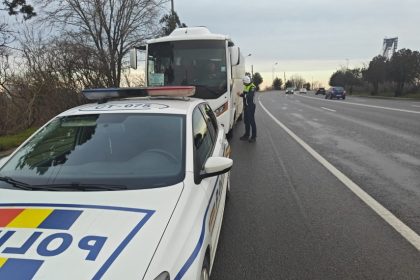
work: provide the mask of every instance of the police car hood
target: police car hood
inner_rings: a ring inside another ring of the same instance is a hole
[[[158,245],[183,190],[183,183],[168,187],[144,190],[96,192],[40,192],[34,191],[0,190],[0,279],[142,279]]]

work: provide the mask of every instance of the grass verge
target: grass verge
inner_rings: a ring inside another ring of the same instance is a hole
[[[38,129],[36,128],[30,128],[17,134],[10,135],[0,136],[0,151],[4,151],[7,150],[12,149],[19,146],[22,143],[33,133]]]

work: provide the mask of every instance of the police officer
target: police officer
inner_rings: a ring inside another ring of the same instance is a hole
[[[254,98],[255,96],[256,87],[251,81],[249,76],[243,77],[244,89],[242,93],[238,92],[238,95],[243,98],[244,111],[245,134],[239,139],[244,141],[255,142],[257,134],[256,127],[255,118],[254,116],[256,107]],[[250,134],[250,128],[252,128],[252,134]]]

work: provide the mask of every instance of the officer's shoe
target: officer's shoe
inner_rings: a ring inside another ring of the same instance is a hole
[[[250,136],[244,135],[239,138],[239,139],[243,141],[248,141],[249,137]]]
[[[256,142],[256,137],[253,137],[248,140],[251,144],[252,143]]]

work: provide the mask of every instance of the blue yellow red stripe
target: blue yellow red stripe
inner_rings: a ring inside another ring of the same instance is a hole
[[[7,258],[4,258],[0,257],[0,268],[4,265],[7,260]]]
[[[81,210],[66,210],[42,208],[32,208],[20,209],[11,208],[7,209],[0,209],[0,227],[7,228],[41,228],[45,229],[68,230],[74,223],[83,211]]]
[[[40,260],[20,259],[16,259],[10,258],[8,259],[4,258],[0,258],[0,279],[15,280],[28,280],[32,279],[43,263],[44,262]]]

